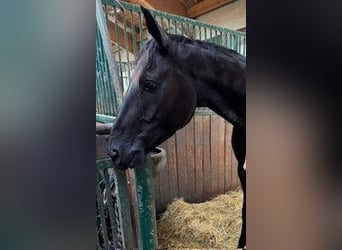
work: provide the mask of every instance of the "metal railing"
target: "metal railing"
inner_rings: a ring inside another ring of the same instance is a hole
[[[106,18],[108,29],[112,42],[115,59],[118,66],[121,82],[119,83],[126,91],[131,76],[134,69],[134,64],[136,56],[148,37],[148,33],[144,21],[142,12],[139,6],[123,2],[119,3],[124,7],[124,12],[115,0],[102,0],[103,7],[106,14]],[[246,56],[246,36],[244,32],[235,31],[205,23],[200,21],[179,16],[159,11],[151,10],[152,14],[160,24],[165,31],[171,34],[179,34],[190,38],[209,42],[223,46],[232,49],[245,56]],[[115,99],[115,94],[109,84],[105,84],[107,79],[102,79],[106,74],[106,66],[101,56],[102,50],[97,31],[97,54],[96,58],[97,80],[97,106],[96,110],[98,114],[110,115],[115,116],[118,108]]]

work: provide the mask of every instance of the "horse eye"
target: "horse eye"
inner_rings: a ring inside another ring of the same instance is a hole
[[[144,84],[144,90],[148,91],[152,91],[153,90],[157,87],[157,83],[153,81],[146,81]]]

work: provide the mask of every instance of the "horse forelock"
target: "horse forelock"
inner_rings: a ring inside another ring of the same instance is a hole
[[[156,42],[152,39],[151,39],[143,46],[140,52],[137,57],[135,65],[135,67],[131,81],[132,85],[136,87],[138,87],[139,81],[144,72],[149,68],[150,68],[153,63],[155,59],[155,53],[154,53],[157,48],[157,46]]]

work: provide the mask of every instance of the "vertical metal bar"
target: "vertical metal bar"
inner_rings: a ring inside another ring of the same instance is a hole
[[[108,0],[105,0],[104,7],[105,12],[106,22],[108,25],[108,13],[107,12]],[[103,4],[103,1],[102,2]]]
[[[219,39],[217,30],[215,30],[215,43],[219,45],[221,45],[219,41]]]
[[[114,181],[117,194],[116,201],[118,209],[117,214],[118,212],[119,221],[123,243],[122,249],[135,249],[136,247],[132,226],[132,222],[130,210],[130,203],[129,198],[128,185],[125,171],[118,170],[113,164],[112,159],[105,159],[96,161],[96,169],[105,169],[112,168],[114,171]]]
[[[155,207],[153,189],[153,183],[151,163],[150,157],[147,157],[146,163],[142,165],[135,168],[136,191],[137,195],[139,224],[140,244],[139,249],[145,249],[147,250],[152,249],[156,249],[158,244],[156,235],[156,228]]]
[[[174,20],[174,34],[178,35],[177,34],[178,32],[177,31],[177,20]]]
[[[163,20],[164,22],[163,16],[159,17],[161,18],[161,24],[162,30],[166,30],[164,28],[164,24]]]
[[[121,50],[121,46],[119,41],[120,37],[119,33],[118,21],[117,8],[118,7],[114,6],[114,13],[115,21],[114,19],[115,35],[116,43],[118,47],[118,64],[119,68],[120,78],[123,79],[122,65]]]
[[[197,37],[196,31],[196,27],[193,23],[192,26],[192,34],[191,38],[193,39],[197,39],[195,40],[199,39]]]
[[[114,111],[113,112],[113,108],[111,104],[115,104],[114,99],[114,95],[110,94],[113,93],[112,89],[110,88],[112,79],[110,76],[108,64],[108,59],[103,46],[103,40],[102,38],[101,48],[101,52],[102,50],[101,56],[103,75],[103,82],[104,80],[102,87],[103,88],[102,93],[103,101],[105,109],[105,113],[109,115],[113,115]]]
[[[109,80],[108,77],[108,72],[106,68],[106,59],[104,50],[103,45],[103,40],[101,36],[101,34],[99,34],[98,38],[99,44],[98,44],[100,49],[99,51],[100,53],[98,54],[99,58],[99,64],[101,73],[100,75],[101,79],[100,90],[100,96],[103,109],[102,113],[110,115],[110,111],[109,104],[106,100],[107,99],[106,97],[108,93],[106,89],[106,85],[107,85]]]
[[[246,56],[246,36],[244,36],[244,56]]]
[[[98,38],[99,40],[99,34],[97,26],[96,28],[96,111],[97,113],[101,113],[101,104],[99,88],[100,84],[101,84],[100,81],[102,73],[100,70],[99,59],[99,54],[100,52],[98,47],[99,45]]]
[[[134,14],[132,10],[130,10],[131,22],[131,30],[132,36],[133,50],[134,58],[137,54],[136,38],[135,26],[134,21]]]
[[[171,26],[170,17],[168,17],[168,33],[172,32],[171,31]]]
[[[199,26],[198,25],[199,31],[199,40],[202,40],[202,28]]]
[[[104,181],[106,189],[107,201],[109,213],[109,217],[111,226],[112,238],[114,247],[117,248],[119,247],[119,241],[121,241],[122,240],[118,238],[119,229],[120,225],[117,224],[115,219],[116,217],[114,213],[114,205],[113,207],[114,202],[112,196],[111,184],[109,181],[108,169],[104,169],[106,170],[103,170],[104,174]]]
[[[191,24],[187,23],[187,37],[190,37],[190,32],[191,34],[190,29],[190,25]]]
[[[142,48],[144,43],[143,38],[143,32],[142,17],[141,12],[138,13],[139,17],[139,28],[140,44],[140,49]]]
[[[120,79],[118,75],[118,70],[114,57],[110,40],[109,34],[104,19],[103,15],[104,16],[101,3],[100,0],[96,0],[96,21],[100,31],[103,43],[103,47],[107,58],[107,62],[109,67],[109,73],[112,80],[110,83],[113,84],[113,89],[115,89],[116,95],[116,103],[120,105],[122,101],[122,87]]]
[[[123,18],[124,34],[124,39],[126,54],[126,58],[128,63],[129,63],[130,62],[129,55],[129,48],[128,41],[127,30],[126,17],[126,13],[124,13]],[[128,78],[130,75],[130,65],[128,64],[128,66],[126,73],[127,72],[128,74]]]
[[[102,193],[100,189],[99,185],[97,185],[96,190],[96,196],[98,204],[98,207],[100,218],[103,234],[104,240],[104,245],[107,250],[109,246],[108,230],[106,225],[104,209]],[[98,171],[96,174],[97,182],[98,184],[100,181],[100,179]]]

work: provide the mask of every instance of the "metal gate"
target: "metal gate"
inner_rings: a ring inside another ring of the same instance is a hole
[[[128,173],[117,171],[111,160],[106,158],[105,154],[100,152],[101,157],[97,157],[96,170],[96,225],[97,249],[132,249],[136,248],[147,249],[153,249],[156,244],[153,192],[151,172],[151,167],[148,162],[133,172]],[[98,24],[96,28],[96,117],[98,122],[107,123],[114,122],[123,93],[118,93],[117,89],[127,89],[134,67],[135,59],[140,49],[149,37],[140,7],[121,1],[124,10],[113,0],[102,0],[102,7],[105,14],[104,17],[111,43],[112,54],[115,59],[119,77],[114,79],[112,75],[108,56],[105,52],[104,42]],[[192,39],[196,39],[211,42],[235,50],[241,54],[246,56],[246,37],[244,33],[230,30],[194,20],[158,11],[151,10],[152,15],[156,18],[164,30],[172,34],[180,34]],[[97,135],[97,154],[106,147],[106,135]],[[211,113],[206,109],[198,109],[197,113],[206,114]]]
[[[125,10],[122,10],[115,0],[102,0],[103,8],[106,14],[107,25],[113,48],[113,53],[119,69],[120,82],[116,83],[120,85],[125,90],[127,89],[134,67],[135,58],[141,48],[148,38],[148,32],[143,15],[139,6],[123,2],[119,2]],[[194,39],[211,42],[234,50],[245,56],[246,56],[246,36],[244,32],[234,31],[195,20],[159,11],[151,10],[152,14],[166,32],[173,34],[179,34]],[[115,116],[117,111],[117,103],[111,98],[116,95],[110,87],[106,85],[101,77],[103,70],[106,71],[106,65],[100,52],[97,57],[96,71],[98,76],[96,84],[97,88],[97,113],[100,114]],[[101,40],[97,31],[97,42]]]

